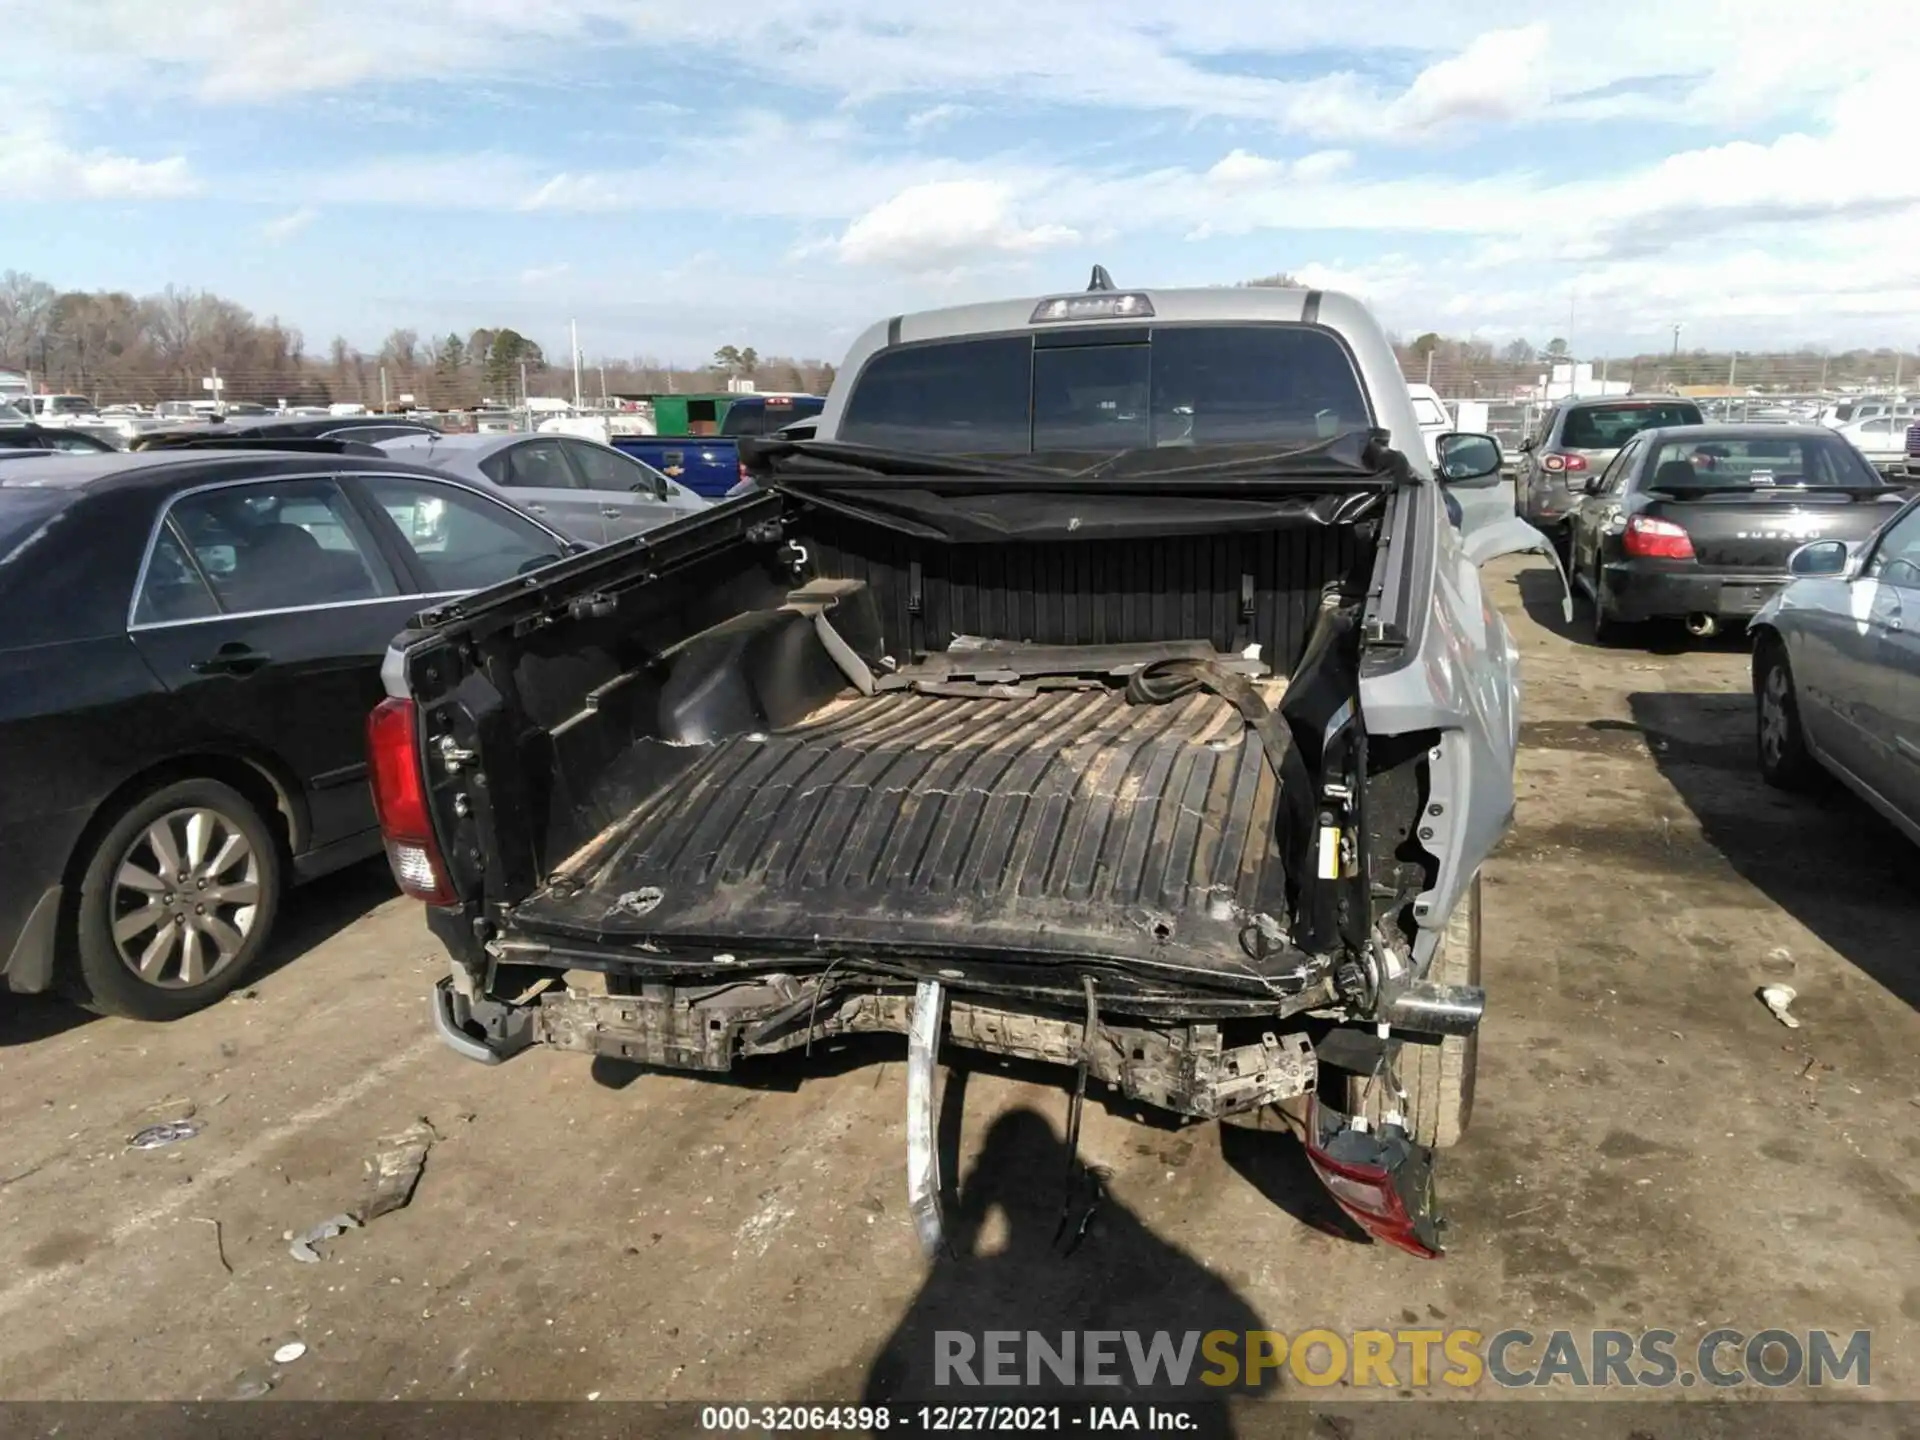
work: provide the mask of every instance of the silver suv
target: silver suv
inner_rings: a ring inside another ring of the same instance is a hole
[[[1523,517],[1565,547],[1571,514],[1588,481],[1600,475],[1630,440],[1642,430],[1705,423],[1700,407],[1689,399],[1652,397],[1569,398],[1548,409],[1522,443],[1517,485],[1517,506]]]

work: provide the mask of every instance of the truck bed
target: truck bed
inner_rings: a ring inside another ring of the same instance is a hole
[[[899,692],[841,699],[787,729],[727,738],[644,800],[584,864],[527,899],[514,919],[520,935],[632,940],[673,953],[766,946],[779,953],[975,953],[1011,959],[1111,959],[1219,971],[1223,956],[1237,955],[1252,914],[1279,906],[1264,894],[1278,791],[1259,744],[1233,706],[1207,692],[1162,705],[1131,705],[1121,690],[1100,686],[1012,699],[963,698]]]

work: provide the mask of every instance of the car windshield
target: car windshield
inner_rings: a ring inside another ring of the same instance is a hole
[[[854,385],[835,437],[844,442],[943,454],[1004,455],[1058,451],[1113,452],[1168,446],[1268,443],[1291,448],[1371,426],[1371,414],[1352,364],[1338,340],[1323,330],[1294,325],[1203,325],[1105,331],[1092,329],[959,339],[886,349],[870,360]]]
[[[81,396],[54,396],[48,403],[49,414],[89,414],[93,408],[91,402]]]
[[[1563,421],[1560,444],[1569,449],[1620,449],[1640,430],[1702,424],[1703,417],[1698,407],[1690,403],[1677,403],[1609,406],[1579,406],[1568,411]]]
[[[1436,425],[1445,426],[1449,421],[1442,407],[1434,399],[1423,396],[1414,396],[1412,401],[1416,422],[1422,426]]]
[[[1666,490],[1748,490],[1798,487],[1873,490],[1885,488],[1886,483],[1845,441],[1821,437],[1709,437],[1662,443],[1648,461],[1649,487]]]

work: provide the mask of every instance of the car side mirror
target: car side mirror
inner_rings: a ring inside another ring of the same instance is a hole
[[[1491,435],[1471,433],[1450,432],[1437,437],[1435,445],[1440,480],[1444,485],[1469,484],[1498,476],[1503,459],[1498,441]]]
[[[1788,556],[1788,573],[1796,577],[1830,577],[1844,574],[1848,568],[1852,557],[1852,550],[1843,540],[1821,540],[1802,545]]]
[[[1519,447],[1522,452],[1529,452],[1535,448],[1535,438],[1529,435],[1522,439]]]
[[[1596,475],[1587,479],[1582,486],[1582,494],[1592,496],[1602,493],[1604,486],[1604,475]]]

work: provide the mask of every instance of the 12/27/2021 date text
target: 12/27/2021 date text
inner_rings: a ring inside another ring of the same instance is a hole
[[[979,1404],[879,1405],[720,1405],[702,1407],[700,1429],[723,1433],[926,1433],[1020,1433],[1049,1434],[1111,1430],[1177,1433],[1195,1428],[1195,1417],[1182,1406],[1036,1405]]]

